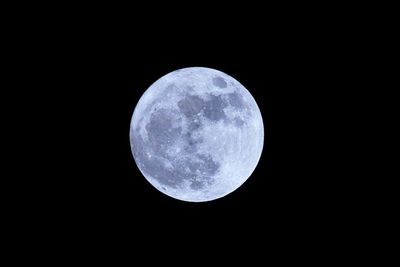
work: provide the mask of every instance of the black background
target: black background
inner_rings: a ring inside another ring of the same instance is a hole
[[[140,20],[134,15],[105,14],[87,11],[73,17],[66,15],[52,26],[47,19],[38,26],[32,26],[31,49],[34,53],[30,67],[37,68],[39,79],[46,80],[43,88],[39,82],[34,96],[43,96],[37,117],[46,119],[32,123],[32,127],[41,129],[37,138],[40,144],[34,151],[41,164],[41,178],[30,183],[36,190],[31,199],[38,200],[26,204],[32,215],[46,231],[54,233],[54,240],[64,239],[90,246],[114,244],[123,251],[137,245],[146,249],[167,249],[198,248],[203,241],[209,245],[202,248],[219,254],[221,249],[231,245],[238,250],[257,244],[283,253],[281,249],[290,246],[317,251],[319,245],[331,240],[341,240],[345,231],[358,227],[352,220],[360,209],[358,199],[353,195],[357,181],[348,178],[354,174],[346,168],[352,161],[352,148],[343,149],[351,135],[346,129],[355,122],[346,111],[352,102],[354,86],[355,64],[358,45],[351,40],[358,34],[356,24],[339,25],[336,17],[323,12],[307,14],[286,9],[276,14],[267,8],[264,14],[243,13],[221,16],[215,14],[206,20],[201,16],[182,15],[174,18],[158,17],[154,14]],[[259,164],[250,178],[234,192],[218,200],[202,203],[190,203],[173,199],[159,192],[148,183],[135,165],[129,142],[129,130],[132,113],[140,97],[149,86],[160,77],[176,69],[195,66],[214,68],[229,74],[243,84],[254,97],[262,113],[265,131],[263,152]],[[173,240],[180,246],[174,247],[169,241]]]
[[[125,230],[136,224],[144,225],[146,231],[154,231],[147,227],[152,224],[160,230],[171,227],[175,231],[224,232],[228,224],[242,234],[257,229],[258,234],[269,233],[285,235],[299,228],[313,229],[323,227],[324,222],[331,224],[342,200],[336,189],[345,187],[335,171],[338,162],[334,121],[334,116],[337,111],[335,94],[341,94],[336,87],[336,70],[332,66],[337,52],[323,45],[315,46],[314,42],[322,42],[312,34],[303,33],[287,38],[278,35],[266,40],[264,36],[254,40],[243,38],[239,44],[219,43],[214,52],[212,41],[216,36],[202,36],[206,41],[191,40],[177,47],[180,41],[164,46],[163,41],[156,45],[148,47],[133,46],[133,41],[124,44],[122,39],[115,44],[107,41],[98,47],[89,47],[87,53],[79,51],[79,56],[87,57],[83,63],[78,60],[72,74],[83,76],[64,90],[73,98],[66,107],[65,116],[71,119],[66,127],[73,138],[67,142],[71,166],[65,179],[69,193],[65,192],[62,184],[60,189],[69,196],[65,201],[65,208],[71,208],[72,215],[82,216],[90,222],[100,222],[101,226],[116,227]],[[200,66],[218,69],[236,78],[248,89],[257,101],[263,116],[265,131],[265,143],[261,159],[254,173],[246,183],[233,193],[223,198],[205,203],[189,203],[176,200],[162,194],[152,187],[139,172],[131,154],[128,134],[132,113],[141,95],[158,78],[174,70],[192,66]]]

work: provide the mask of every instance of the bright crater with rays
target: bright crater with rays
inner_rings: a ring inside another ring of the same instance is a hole
[[[264,135],[263,123],[260,111],[254,99],[247,89],[232,77],[217,70],[200,67],[193,67],[174,71],[162,77],[149,87],[140,99],[133,113],[130,130],[130,139],[133,155],[136,163],[143,176],[158,190],[171,197],[186,201],[197,202],[208,201],[220,198],[234,191],[244,183],[256,168],[262,152]]]

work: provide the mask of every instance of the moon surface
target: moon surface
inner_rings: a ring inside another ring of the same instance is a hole
[[[218,70],[200,67],[191,67],[174,71],[160,78],[147,89],[140,99],[133,113],[130,130],[130,142],[134,159],[143,176],[157,189],[168,196],[184,201],[197,202],[209,201],[220,198],[234,191],[244,183],[256,168],[262,152],[264,137],[264,131],[261,113],[254,99],[247,89],[232,77]]]

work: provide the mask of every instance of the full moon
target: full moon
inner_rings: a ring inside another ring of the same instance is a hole
[[[232,77],[218,70],[201,67],[191,67],[170,72],[153,83],[144,93],[140,99],[133,113],[130,129],[130,143],[134,159],[139,169],[148,182],[161,192],[175,199],[192,202],[201,202],[214,200],[226,196],[242,185],[254,171],[261,156],[264,138],[264,131],[261,113],[253,97],[245,87]]]

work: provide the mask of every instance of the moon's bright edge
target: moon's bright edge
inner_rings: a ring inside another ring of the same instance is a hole
[[[232,77],[218,70],[200,67],[192,67],[174,71],[160,78],[147,89],[140,99],[133,113],[130,130],[130,142],[134,159],[143,176],[157,189],[168,196],[181,200],[195,202],[209,201],[220,198],[234,191],[244,183],[256,168],[262,152],[264,137],[264,131],[261,113],[254,99],[247,89]]]

